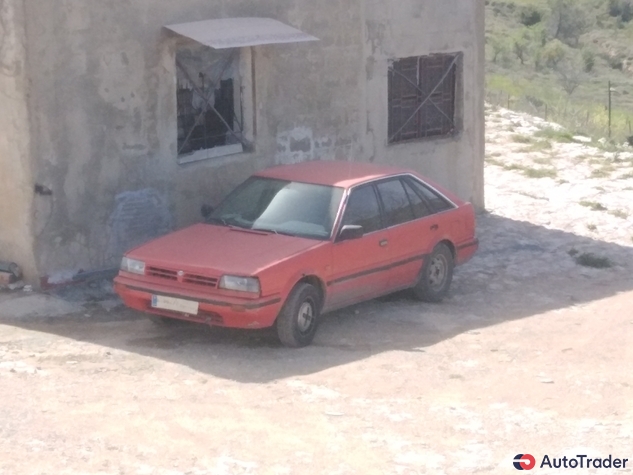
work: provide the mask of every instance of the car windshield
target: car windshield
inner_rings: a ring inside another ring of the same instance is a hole
[[[342,188],[258,177],[251,177],[231,193],[208,218],[208,222],[223,225],[317,239],[329,239],[343,194]]]

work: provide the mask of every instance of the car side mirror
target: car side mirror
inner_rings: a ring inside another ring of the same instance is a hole
[[[213,207],[207,204],[203,204],[201,207],[200,211],[202,216],[205,220],[209,218],[209,216],[213,213],[214,209]]]
[[[337,242],[356,239],[363,237],[364,233],[363,227],[359,225],[344,225],[341,229],[338,235]]]

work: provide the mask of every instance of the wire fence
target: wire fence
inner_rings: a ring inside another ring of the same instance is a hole
[[[615,109],[611,111],[611,117],[609,121],[609,111],[607,106],[590,106],[574,104],[566,97],[562,96],[556,101],[547,101],[531,96],[513,96],[503,91],[488,91],[486,93],[486,102],[493,106],[506,108],[531,114],[550,122],[558,123],[574,134],[580,134],[589,136],[595,139],[604,138],[610,138],[617,143],[627,143],[633,147],[633,132],[632,128],[633,114],[629,115],[625,112]]]

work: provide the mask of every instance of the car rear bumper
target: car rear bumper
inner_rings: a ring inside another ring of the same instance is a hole
[[[467,242],[463,243],[456,247],[456,260],[457,265],[461,265],[470,260],[478,249],[479,245],[479,239],[475,238]]]
[[[218,326],[237,328],[248,328],[252,329],[269,327],[273,325],[283,303],[280,296],[276,295],[255,299],[243,299],[212,296],[195,292],[184,292],[180,289],[174,289],[167,286],[145,283],[118,275],[114,280],[114,289],[128,307],[155,315]],[[198,311],[196,315],[169,310],[154,308],[151,303],[153,295],[171,297],[198,302]]]

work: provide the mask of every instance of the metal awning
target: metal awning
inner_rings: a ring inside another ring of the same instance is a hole
[[[165,26],[167,29],[205,45],[216,49],[220,49],[270,44],[312,41],[318,41],[318,38],[314,37],[274,19],[257,17],[245,18],[239,17],[237,18],[213,19]]]

